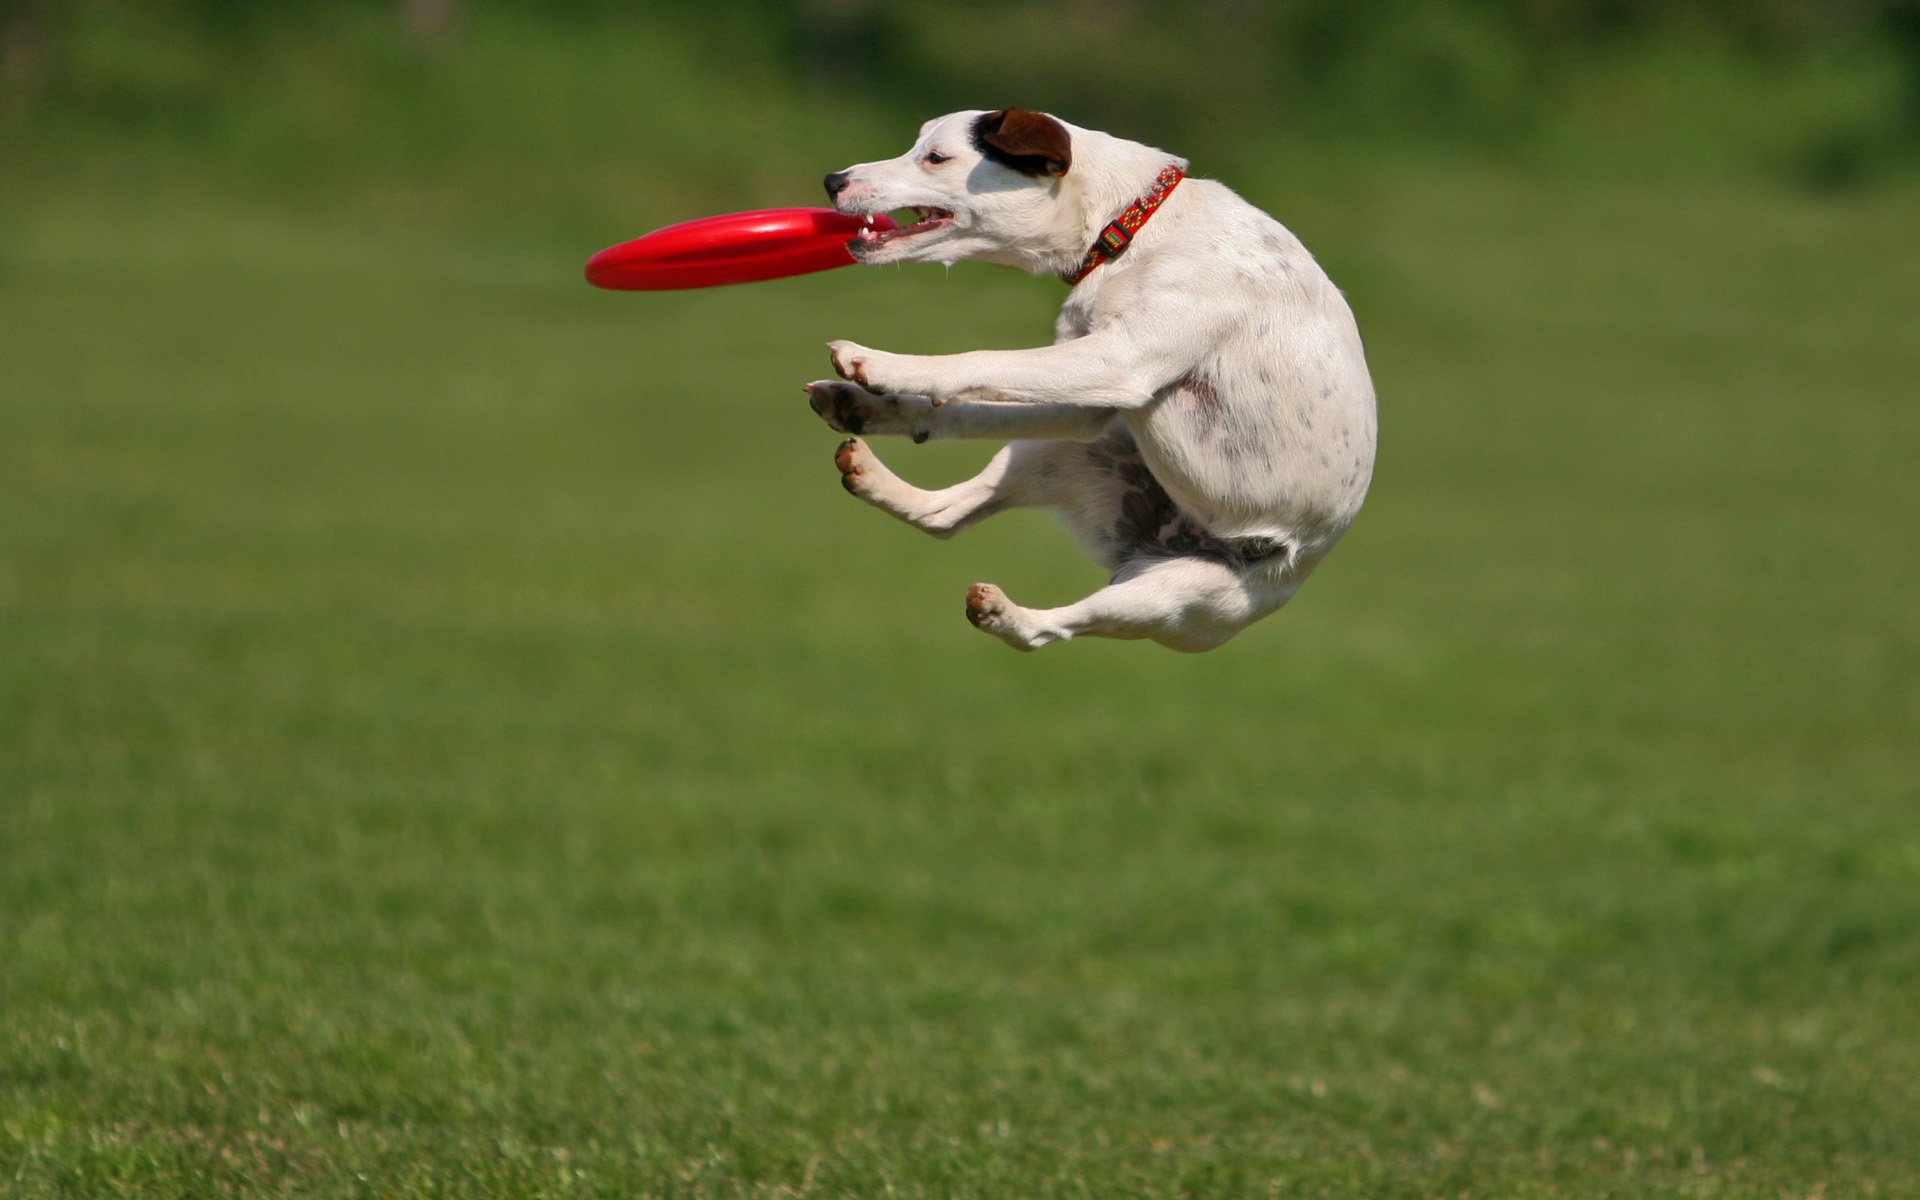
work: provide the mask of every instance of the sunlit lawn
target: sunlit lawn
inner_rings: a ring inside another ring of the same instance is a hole
[[[1383,401],[1382,465],[1364,517],[1291,608],[1207,657],[1091,641],[1018,656],[966,624],[965,586],[992,579],[1025,603],[1064,603],[1101,581],[1043,516],[1018,514],[938,544],[846,498],[797,384],[823,373],[828,338],[924,352],[1041,341],[1060,287],[986,269],[850,272],[704,293],[608,295],[578,281],[586,245],[320,214],[209,190],[153,196],[51,188],[10,200],[0,240],[0,1192],[16,1195],[1586,1196],[1904,1196],[1920,1191],[1920,772],[1920,476],[1920,253],[1910,184],[1829,200],[1705,186],[1668,190],[1385,165],[1349,176],[1234,180],[1315,246],[1358,309]],[[881,448],[915,480],[957,478],[985,448]]]

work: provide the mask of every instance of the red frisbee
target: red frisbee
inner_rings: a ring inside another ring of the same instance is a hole
[[[759,210],[713,216],[673,225],[597,252],[585,264],[586,279],[596,287],[620,290],[663,290],[718,286],[816,272],[853,264],[846,243],[866,224],[883,230],[897,227],[884,214],[867,218],[818,207]]]

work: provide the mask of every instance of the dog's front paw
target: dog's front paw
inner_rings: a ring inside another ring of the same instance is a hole
[[[864,433],[877,408],[888,398],[875,396],[850,383],[827,380],[818,380],[803,385],[813,411],[837,431],[852,434]]]
[[[804,385],[811,409],[837,431],[845,433],[907,436],[918,442],[925,442],[932,432],[928,417],[930,405],[924,398],[886,394],[876,395],[848,382],[821,380]]]
[[[849,341],[841,340],[829,343],[830,359],[835,373],[842,378],[873,391],[880,390],[873,381],[871,373],[872,363],[882,357],[881,353]]]
[[[835,371],[843,378],[877,395],[895,393],[924,399],[931,407],[941,405],[948,397],[949,390],[940,366],[943,360],[940,356],[901,355],[875,350],[847,341],[829,343],[831,358]]]

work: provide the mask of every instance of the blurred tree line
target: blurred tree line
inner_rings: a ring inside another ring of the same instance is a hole
[[[1187,0],[1176,8],[1146,0],[926,0],[912,5],[864,0],[737,0],[726,6],[640,5],[614,0],[277,0],[0,0],[0,100],[16,114],[108,104],[138,106],[140,84],[90,62],[86,49],[113,9],[138,7],[145,30],[165,29],[171,55],[185,42],[218,54],[336,22],[381,23],[401,52],[423,59],[459,54],[471,27],[496,18],[562,29],[631,28],[636,21],[699,46],[717,71],[779,72],[793,85],[924,116],[953,107],[1026,104],[1206,156],[1252,137],[1468,149],[1503,155],[1609,153],[1636,139],[1669,139],[1676,153],[1766,158],[1816,181],[1842,183],[1877,166],[1920,159],[1920,0]]]

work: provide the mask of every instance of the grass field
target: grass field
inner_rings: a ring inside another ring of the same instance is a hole
[[[220,189],[109,190],[79,181],[13,193],[0,219],[0,1192],[12,1196],[1909,1196],[1920,1192],[1920,562],[1918,189],[1906,183],[1824,200],[1731,186],[1563,185],[1457,166],[1375,170],[1234,180],[1302,233],[1355,300],[1383,399],[1382,465],[1363,519],[1290,608],[1207,657],[1097,641],[1016,656],[964,622],[965,586],[991,579],[1028,604],[1070,600],[1099,580],[1044,517],[1019,513],[941,545],[846,498],[797,384],[823,373],[828,338],[924,352],[1042,341],[1059,287],[985,269],[850,272],[698,294],[610,296],[578,281],[586,244],[308,210]],[[980,447],[882,448],[914,480],[955,478]]]

